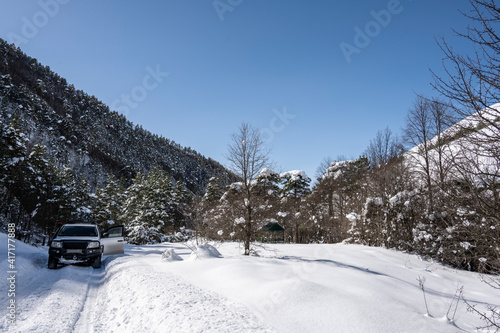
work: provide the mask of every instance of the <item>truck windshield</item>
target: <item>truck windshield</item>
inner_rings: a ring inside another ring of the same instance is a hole
[[[63,226],[60,232],[59,231],[59,236],[83,236],[94,237],[98,236],[96,227],[94,226],[76,226],[66,225],[68,226]]]

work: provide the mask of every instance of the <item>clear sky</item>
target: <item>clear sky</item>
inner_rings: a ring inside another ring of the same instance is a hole
[[[133,122],[224,164],[230,135],[245,121],[261,129],[280,171],[301,169],[313,177],[319,164],[326,156],[355,158],[361,154],[378,131],[388,126],[398,135],[404,126],[405,116],[417,93],[436,95],[429,86],[432,79],[429,68],[441,74],[443,54],[434,39],[444,37],[458,47],[465,47],[462,40],[455,38],[451,27],[463,31],[469,22],[458,12],[470,10],[467,0],[371,0],[349,1],[319,0],[179,0],[138,1],[124,0],[46,0],[36,1],[0,0],[0,37],[19,46],[24,52],[48,66],[75,86],[123,113]]]

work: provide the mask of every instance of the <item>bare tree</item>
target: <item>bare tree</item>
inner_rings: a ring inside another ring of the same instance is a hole
[[[335,160],[335,159],[330,156],[327,156],[322,160],[320,164],[317,168],[315,173],[315,177],[318,182],[319,182],[325,173],[328,168]]]
[[[242,180],[241,198],[245,213],[244,220],[239,219],[238,226],[243,230],[244,255],[250,255],[250,244],[256,231],[254,217],[254,197],[252,191],[253,182],[261,170],[267,166],[269,162],[269,152],[264,145],[264,141],[260,132],[247,123],[242,123],[238,131],[231,136],[231,141],[229,145],[227,158],[230,163],[230,167]]]
[[[384,131],[378,131],[375,137],[370,142],[365,152],[365,155],[368,159],[372,167],[376,167],[384,165],[401,154],[403,153],[403,147],[397,136],[393,134],[391,130],[387,127]]]
[[[432,143],[432,149],[434,150],[434,154],[432,154],[433,163],[435,166],[435,170],[437,173],[437,177],[434,177],[441,187],[447,182],[447,177],[452,166],[453,152],[449,148],[448,142],[453,139],[452,134],[447,134],[445,131],[456,122],[456,118],[449,103],[447,103],[440,99],[436,98],[428,99],[428,108],[430,109],[431,121],[431,127],[435,135],[434,140]]]
[[[359,213],[361,219],[358,224],[370,229],[370,234],[365,234],[364,241],[371,245],[382,245],[401,248],[412,239],[412,224],[402,218],[397,221],[400,223],[394,223],[395,217],[394,207],[389,200],[397,194],[411,189],[409,175],[402,155],[405,151],[399,138],[387,127],[384,131],[378,131],[375,137],[370,142],[365,152],[370,164],[370,169],[364,182],[368,192],[363,208]],[[363,230],[358,227],[355,231],[359,231],[359,235],[363,237]]]
[[[429,211],[433,211],[436,204],[436,199],[434,193],[440,190],[445,190],[451,180],[449,176],[452,171],[456,152],[450,145],[456,138],[456,130],[448,130],[451,125],[457,120],[450,104],[439,98],[427,98],[422,96],[418,96],[413,106],[408,112],[407,123],[404,132],[404,138],[407,144],[414,147],[406,154],[413,159],[413,165],[417,166],[416,171],[422,175],[426,185]]]
[[[425,181],[427,191],[428,203],[428,207],[431,212],[434,208],[434,201],[432,187],[432,179],[430,149],[431,151],[431,140],[434,136],[434,132],[432,126],[432,116],[429,108],[429,104],[427,100],[421,96],[418,96],[411,109],[409,109],[404,134],[404,138],[408,145],[415,147],[410,151],[413,158],[414,163],[419,166],[418,171],[423,174]]]
[[[454,32],[471,43],[473,53],[464,55],[457,52],[448,44],[444,38],[440,41],[440,46],[445,55],[443,66],[447,76],[441,77],[433,72],[434,81],[433,87],[443,95],[456,103],[454,107],[459,114],[463,118],[473,115],[482,122],[484,126],[492,126],[497,131],[490,137],[498,142],[500,137],[500,122],[499,124],[500,111],[498,107],[490,107],[494,104],[499,102],[500,92],[500,51],[500,35],[497,30],[500,22],[500,9],[493,0],[469,0],[472,8],[471,14],[463,14],[471,23],[465,33]]]
[[[465,33],[455,31],[457,35],[470,42],[473,53],[469,54],[461,54],[457,52],[442,38],[440,45],[445,55],[443,64],[446,75],[441,77],[434,73],[434,88],[454,102],[453,108],[460,117],[466,119],[457,124],[458,128],[456,146],[459,151],[458,157],[454,159],[454,172],[458,181],[462,182],[470,192],[473,210],[493,221],[498,225],[500,221],[498,214],[500,207],[500,193],[497,189],[500,182],[500,104],[494,104],[500,102],[500,34],[499,30],[500,16],[500,7],[496,5],[494,0],[470,0],[471,9],[470,14],[464,13],[470,24]]]

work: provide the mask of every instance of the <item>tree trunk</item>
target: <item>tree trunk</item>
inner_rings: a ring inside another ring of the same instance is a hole
[[[244,255],[250,255],[250,245],[252,233],[252,209],[250,205],[251,204],[248,204],[247,211],[247,218],[245,231],[244,248]]]

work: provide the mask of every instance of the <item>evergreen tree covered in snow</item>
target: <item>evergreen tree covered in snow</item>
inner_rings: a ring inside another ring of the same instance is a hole
[[[202,199],[203,203],[211,204],[219,201],[222,196],[224,192],[224,190],[220,184],[219,179],[216,177],[211,177],[208,183],[206,191]]]
[[[90,213],[89,206],[88,187],[85,180],[77,178],[70,168],[60,169],[53,161],[48,159],[46,146],[40,144],[28,145],[28,141],[18,126],[17,118],[9,125],[1,124],[0,145],[2,152],[0,159],[0,183],[3,199],[2,211],[12,221],[16,221],[17,237],[29,242],[33,234],[33,227],[37,226],[43,230],[45,239],[56,226],[57,222],[64,222],[72,218]]]
[[[190,211],[190,205],[193,199],[193,195],[187,188],[181,177],[181,179],[176,182],[173,188],[173,199],[172,207],[173,223],[173,227],[176,231],[181,228],[186,227],[192,223],[192,215]]]
[[[313,197],[320,201],[320,205],[316,205],[319,210],[317,218],[322,221],[323,237],[331,241],[337,242],[347,238],[349,235],[348,231],[351,227],[351,222],[347,217],[350,213],[355,212],[359,215],[364,204],[366,187],[364,184],[364,178],[369,169],[369,163],[367,157],[361,156],[357,160],[337,161],[333,162],[315,187]]]
[[[257,176],[253,185],[252,189],[255,194],[261,196],[278,197],[280,190],[280,183],[281,179],[279,174],[268,168],[264,168]]]
[[[280,191],[281,199],[281,207],[280,211],[281,215],[287,214],[283,220],[285,229],[289,237],[293,239],[294,242],[301,242],[301,227],[308,222],[308,217],[304,215],[303,208],[306,196],[310,193],[310,182],[311,180],[304,171],[295,170],[283,173],[280,176],[282,183],[282,187]]]
[[[72,219],[84,218],[90,220],[91,218],[91,203],[88,185],[85,179],[77,177],[71,168],[65,168],[56,170],[57,183],[53,188],[54,201],[58,203],[58,211],[56,218],[58,222],[65,223]]]
[[[162,237],[161,231],[164,229],[165,223],[169,221],[168,211],[169,207],[164,206],[163,199],[167,198],[167,203],[169,203],[172,196],[172,187],[170,181],[161,178],[160,170],[155,168],[147,175],[138,172],[132,184],[126,191],[127,199],[125,203],[123,219],[127,225],[129,242],[133,244],[143,244],[160,242]]]
[[[124,202],[126,198],[125,193],[124,181],[115,179],[117,178],[112,174],[109,175],[104,187],[99,186],[96,190],[95,196],[94,213],[94,218],[99,225],[106,229],[114,225],[119,225],[123,223],[120,219],[122,213]]]
[[[278,222],[277,215],[280,209],[280,199],[279,195],[280,191],[280,179],[279,174],[268,168],[264,168],[258,175],[255,180],[252,187],[252,192],[254,195],[255,201],[254,216],[258,225],[258,229],[262,229],[266,224]]]
[[[189,218],[188,205],[191,199],[191,197],[181,180],[174,185],[171,177],[162,169],[156,166],[147,175],[140,173],[137,174],[132,185],[126,191],[126,199],[124,205],[124,213],[120,218],[127,226],[129,231],[128,235],[130,244],[142,244],[162,242],[167,239],[166,235],[171,234],[180,229]]]

